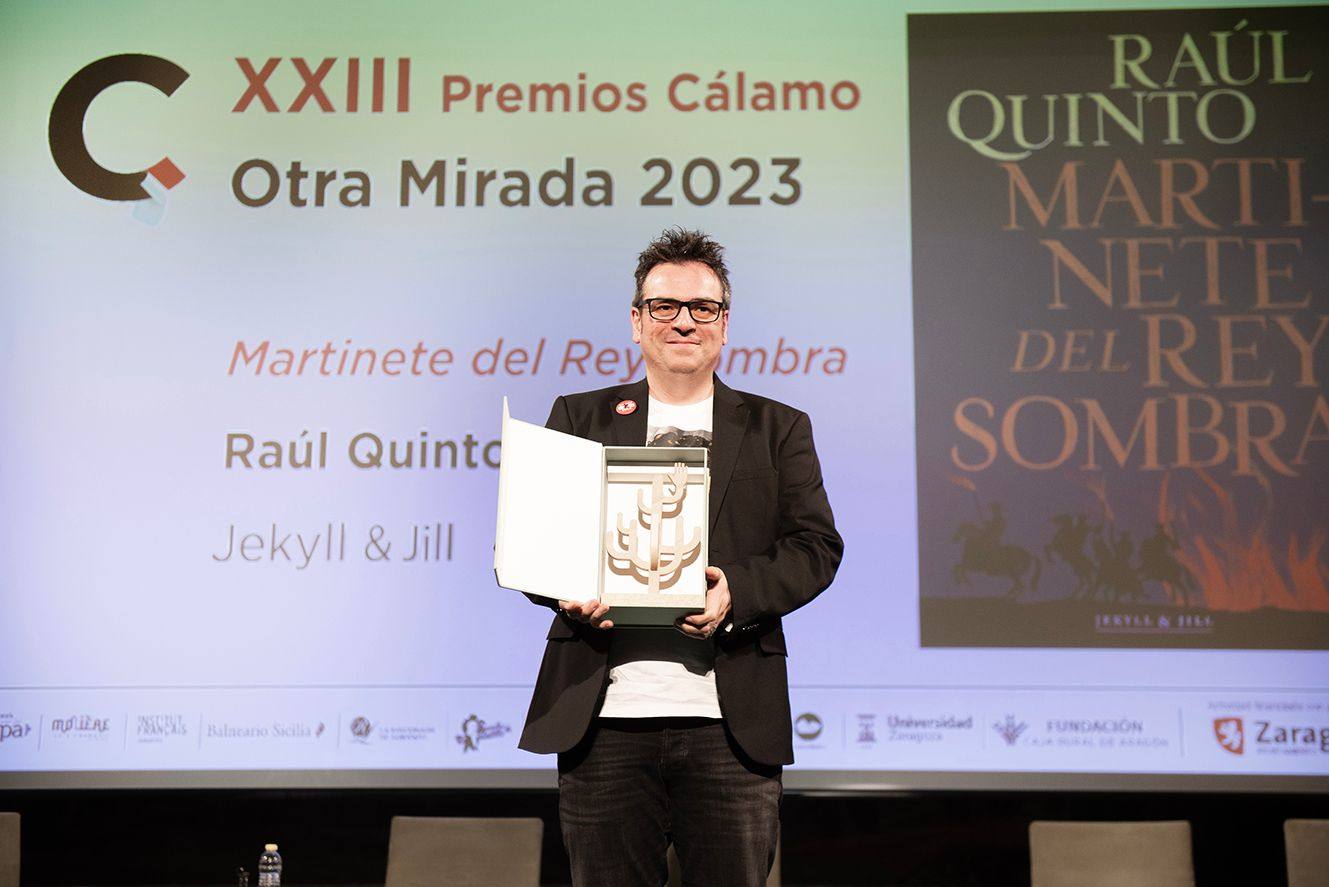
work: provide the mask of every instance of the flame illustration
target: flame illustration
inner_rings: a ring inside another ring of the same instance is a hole
[[[966,477],[950,474],[948,478],[950,482],[958,486],[971,492],[977,493],[977,486],[973,481]]]
[[[1258,520],[1254,529],[1242,530],[1232,494],[1203,471],[1195,471],[1206,489],[1172,492],[1171,473],[1163,475],[1157,502],[1157,521],[1174,529],[1180,547],[1174,557],[1191,572],[1203,594],[1208,610],[1248,611],[1269,607],[1294,611],[1313,611],[1329,613],[1329,565],[1323,556],[1327,539],[1324,529],[1317,529],[1304,541],[1294,533],[1283,548],[1272,539],[1264,519]]]
[[[1094,495],[1102,509],[1103,520],[1107,523],[1115,523],[1115,515],[1106,493],[1106,479],[1101,476],[1096,477],[1088,476],[1082,478],[1082,482]]]

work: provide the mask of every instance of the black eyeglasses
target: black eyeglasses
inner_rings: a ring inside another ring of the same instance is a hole
[[[700,299],[684,302],[672,299],[650,299],[643,302],[649,316],[656,321],[666,322],[674,320],[678,315],[681,309],[686,307],[693,321],[699,324],[712,323],[719,319],[725,308],[724,303],[706,299]]]

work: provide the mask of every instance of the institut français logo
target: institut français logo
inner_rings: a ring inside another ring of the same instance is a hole
[[[167,713],[154,713],[152,714],[138,714],[134,719],[135,730],[134,739],[137,744],[152,744],[187,738],[190,734],[184,715]]]
[[[117,172],[106,168],[94,159],[85,138],[84,123],[91,104],[104,91],[114,85],[130,82],[147,84],[169,98],[190,75],[183,68],[164,58],[142,54],[119,54],[97,60],[80,69],[63,86],[52,104],[48,125],[48,139],[53,161],[66,179],[81,191],[104,200],[134,202],[134,218],[148,224],[158,224],[164,213],[167,192],[185,178],[184,174],[167,156],[145,169],[132,172]]]

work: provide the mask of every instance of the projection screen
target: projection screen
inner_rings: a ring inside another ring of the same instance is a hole
[[[790,789],[985,788],[1329,789],[1329,356],[1329,158],[1322,113],[1329,101],[1329,11],[1325,7],[1047,4],[752,3],[645,5],[228,3],[223,6],[12,2],[0,8],[0,65],[9,88],[0,179],[0,786],[553,786],[552,760],[516,748],[550,614],[495,584],[492,570],[502,397],[517,418],[542,423],[556,395],[631,382],[643,374],[627,323],[636,253],[665,227],[702,228],[726,246],[734,292],[729,341],[716,372],[733,388],[778,399],[808,412],[846,555],[832,588],[785,620],[797,763],[785,776]]]

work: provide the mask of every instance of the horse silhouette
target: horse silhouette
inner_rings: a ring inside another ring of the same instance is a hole
[[[1087,587],[1087,600],[1094,600],[1101,590],[1104,601],[1116,603],[1128,598],[1131,602],[1138,602],[1144,599],[1143,584],[1139,570],[1130,563],[1134,548],[1129,532],[1121,532],[1114,537],[1110,528],[1105,536],[1103,527],[1095,526],[1092,547],[1094,551],[1094,570],[1092,578]]]
[[[1179,550],[1179,544],[1168,532],[1164,524],[1158,523],[1154,534],[1141,542],[1139,551],[1141,563],[1140,575],[1143,582],[1153,581],[1162,584],[1166,593],[1173,604],[1180,607],[1191,606],[1191,594],[1195,591],[1195,582],[1188,569],[1173,556],[1172,552]]]
[[[954,583],[969,585],[969,573],[1010,579],[1012,584],[1004,596],[1009,600],[1017,599],[1026,588],[1036,592],[1043,565],[1038,557],[1018,545],[1001,543],[994,540],[989,527],[964,522],[956,529],[952,542],[963,542],[959,562],[951,569]],[[1032,574],[1026,587],[1024,575],[1032,570]]]
[[[1070,515],[1062,514],[1054,517],[1051,522],[1058,527],[1051,541],[1044,549],[1044,556],[1050,565],[1057,557],[1071,567],[1077,582],[1071,592],[1072,599],[1088,591],[1095,572],[1095,564],[1084,551],[1084,546],[1088,536],[1089,527],[1085,514],[1077,515],[1073,521]]]

